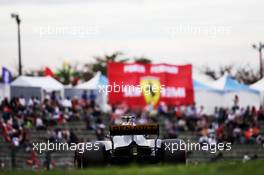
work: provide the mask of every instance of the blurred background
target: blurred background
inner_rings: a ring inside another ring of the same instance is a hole
[[[237,160],[264,159],[263,145],[264,123],[264,88],[262,50],[264,46],[263,40],[264,20],[262,13],[264,2],[257,0],[235,0],[231,1],[189,0],[151,0],[107,0],[79,0],[73,1],[67,0],[49,1],[39,0],[16,0],[12,1],[0,0],[0,64],[2,68],[0,88],[1,109],[0,114],[1,135],[0,140],[0,168],[46,169],[55,168],[73,168],[73,152],[47,152],[40,154],[32,150],[32,142],[55,141],[72,143],[105,139],[110,124],[118,124],[122,115],[133,115],[139,124],[156,123],[161,124],[161,138],[181,138],[187,141],[204,143],[232,142],[231,152],[218,152],[214,154],[201,151],[188,152],[188,163],[210,162],[225,160]],[[108,93],[100,93],[99,88],[109,85],[108,62],[127,64],[152,65],[162,63],[173,65],[192,65],[191,77],[182,77],[190,80],[193,99],[193,103],[172,105],[162,101],[154,105],[147,103],[143,106],[132,106],[127,104],[125,98],[114,104],[110,103]]]

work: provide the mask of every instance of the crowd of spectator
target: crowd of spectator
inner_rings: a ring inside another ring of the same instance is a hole
[[[62,141],[71,142],[79,142],[78,138],[72,130],[66,128],[60,128],[59,126],[68,122],[78,120],[82,120],[86,122],[88,130],[94,130],[100,132],[100,130],[103,126],[102,122],[100,118],[101,112],[99,107],[95,103],[95,99],[94,95],[88,96],[86,90],[83,94],[81,99],[75,98],[68,98],[62,99],[57,97],[55,93],[53,93],[42,101],[35,97],[31,97],[28,101],[22,96],[18,97],[14,97],[9,100],[6,97],[1,103],[0,121],[1,135],[3,136],[4,140],[10,143],[14,146],[17,146],[30,144],[30,129],[42,130],[46,130],[50,140]]]
[[[112,106],[108,113],[110,124],[117,124],[122,122],[122,115],[134,115],[137,123],[144,124],[154,122],[164,123],[166,133],[168,137],[177,137],[178,133],[189,131],[196,133],[200,136],[200,142],[212,140],[219,141],[227,141],[240,144],[247,143],[259,143],[262,139],[260,133],[260,121],[264,119],[264,109],[261,105],[258,109],[248,106],[247,108],[239,107],[239,99],[236,95],[234,99],[234,105],[230,108],[215,107],[213,115],[205,115],[203,105],[197,108],[195,104],[187,106],[167,106],[163,101],[155,110],[151,105],[147,105],[144,109],[130,109],[127,105],[123,104]],[[70,142],[79,142],[79,139],[73,131],[67,128],[60,128],[59,126],[68,122],[78,120],[85,121],[87,130],[94,130],[99,140],[103,140],[106,133],[105,129],[106,127],[101,117],[102,113],[99,106],[95,102],[95,95],[88,96],[86,90],[80,99],[76,98],[67,98],[63,99],[59,98],[53,93],[42,101],[37,98],[33,97],[26,101],[24,97],[15,97],[10,100],[6,98],[1,103],[0,123],[2,135],[6,141],[12,143],[12,145],[17,146],[30,143],[30,134],[29,129],[34,128],[37,130],[46,130],[51,140]]]
[[[112,107],[111,122],[116,124],[121,122],[121,116],[128,114],[136,116],[136,123],[141,124],[145,124],[154,122],[163,123],[165,131],[164,134],[166,138],[176,138],[180,134],[188,132],[193,136],[200,138],[197,140],[201,143],[205,142],[209,143],[226,142],[230,142],[236,144],[263,144],[263,138],[260,132],[262,120],[264,123],[264,109],[261,105],[258,109],[253,106],[244,108],[239,106],[239,97],[235,96],[233,101],[234,105],[229,108],[219,107],[215,107],[214,113],[209,115],[205,113],[205,110],[203,106],[197,107],[195,104],[186,106],[168,106],[162,101],[156,110],[152,105],[148,105],[142,110],[128,108],[125,104]]]
[[[62,99],[58,97],[53,93],[42,101],[34,96],[27,101],[23,96],[15,97],[10,100],[6,98],[1,102],[0,122],[1,134],[6,142],[8,142],[15,147],[24,147],[30,150],[31,143],[30,132],[31,129],[42,130],[46,131],[50,141],[57,142],[77,143],[84,140],[76,135],[75,131],[68,128],[61,128],[58,126],[74,121],[83,121],[86,125],[86,129],[93,131],[96,135],[98,140],[103,140],[107,134],[106,129],[105,122],[103,122],[102,116],[108,117],[109,124],[118,124],[122,122],[122,116],[127,115],[133,115],[136,119],[136,123],[141,124],[145,124],[157,122],[164,125],[164,137],[173,138],[177,137],[179,133],[190,132],[197,136],[200,143],[206,142],[210,143],[217,142],[228,142],[240,144],[263,144],[263,140],[260,131],[260,121],[264,119],[264,109],[261,105],[259,108],[251,107],[244,108],[239,106],[239,99],[236,95],[234,99],[234,105],[230,108],[215,107],[214,113],[210,115],[205,114],[203,106],[197,107],[195,104],[187,106],[168,106],[163,102],[155,109],[151,104],[142,109],[133,109],[124,104],[109,106],[109,111],[103,115],[99,105],[95,103],[96,97],[94,94],[88,96],[85,90],[83,94],[80,98],[68,98]]]
[[[199,136],[199,143],[208,142],[210,143],[215,142],[229,142],[237,144],[250,144],[252,143],[263,144],[263,138],[260,133],[261,125],[261,121],[264,121],[264,110],[262,106],[257,109],[253,106],[251,107],[249,106],[245,108],[239,106],[239,98],[235,95],[234,104],[231,108],[215,107],[214,113],[210,115],[206,115],[204,112],[204,108],[205,107],[201,106],[197,108],[195,104],[188,106],[172,107],[174,108],[168,109],[165,104],[159,106],[159,113],[167,116],[165,122],[165,127],[168,132],[169,137],[177,137],[177,133],[186,131],[190,131],[194,133]]]

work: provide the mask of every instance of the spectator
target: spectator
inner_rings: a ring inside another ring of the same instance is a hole
[[[82,94],[82,100],[87,101],[88,99],[88,97],[87,90],[84,90]]]
[[[38,117],[36,119],[36,129],[39,130],[43,130],[47,128],[45,127],[42,119],[43,118]]]

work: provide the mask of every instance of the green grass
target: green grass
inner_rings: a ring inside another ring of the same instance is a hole
[[[257,160],[259,161],[251,161],[246,163],[236,162],[227,162],[207,164],[192,165],[188,165],[184,166],[183,165],[175,166],[170,165],[142,166],[135,165],[120,167],[116,166],[110,167],[93,168],[78,170],[53,170],[49,171],[43,170],[36,170],[32,171],[26,170],[14,170],[16,171],[8,170],[4,170],[0,171],[0,175],[31,175],[35,174],[42,175],[61,175],[59,174],[68,175],[127,175],[175,175],[234,175],[264,175],[264,161]]]

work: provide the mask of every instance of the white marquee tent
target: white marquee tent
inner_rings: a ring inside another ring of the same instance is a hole
[[[107,86],[108,82],[108,80],[104,75],[103,76],[101,72],[97,72],[95,76],[91,79],[88,81],[83,83],[76,86],[77,89],[95,90],[98,90],[102,85],[102,88],[106,86]]]
[[[209,86],[209,84],[213,83],[215,80],[211,79],[210,77],[205,75],[199,71],[200,70],[194,68],[193,71],[193,79],[194,97],[197,109],[198,107],[199,109],[201,105],[202,106],[204,107],[204,112],[207,114],[211,114],[213,113],[216,106],[220,106],[221,104],[222,95],[222,91],[219,90],[215,88]]]
[[[194,93],[195,101],[197,107],[203,106],[204,108],[204,112],[207,114],[213,114],[214,110],[215,107],[221,105],[222,91],[216,89],[209,86],[202,82],[197,80],[193,80]]]
[[[231,107],[234,103],[234,99],[235,95],[238,95],[239,99],[239,104],[241,107],[254,106],[258,107],[260,104],[260,94],[258,90],[253,89],[246,85],[242,84],[237,81],[233,79],[229,76],[228,75],[224,75],[224,76],[220,78],[214,82],[210,83],[210,87],[212,87],[223,92],[223,97],[221,101],[221,106],[226,107]]]
[[[108,83],[108,81],[106,77],[99,72],[97,72],[93,78],[88,81],[78,85],[72,88],[65,88],[65,97],[72,97],[74,96],[81,97],[81,96],[85,89],[87,91],[88,95],[91,93],[95,93],[96,97],[96,103],[99,104],[100,104],[101,109],[105,111],[107,110],[107,93],[103,91],[101,91],[100,92],[100,88],[103,90],[105,89]]]
[[[44,97],[45,93],[50,93],[53,91],[58,92],[62,97],[63,95],[64,86],[60,83],[60,82],[49,76],[45,77],[36,77],[24,76],[20,76],[11,83],[11,97],[15,96],[19,96],[23,95],[26,99],[30,98],[32,96],[36,96],[42,99]]]
[[[262,79],[258,81],[250,86],[251,88],[259,91],[260,92],[261,100],[261,104],[264,105],[264,78],[262,78]]]

